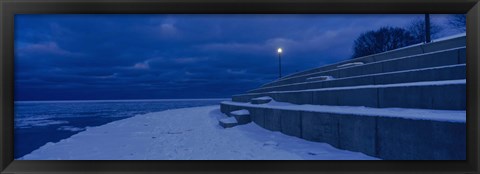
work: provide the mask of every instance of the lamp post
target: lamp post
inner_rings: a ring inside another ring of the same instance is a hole
[[[431,41],[430,20],[430,16],[429,14],[425,14],[425,41],[426,43],[430,43]]]
[[[281,57],[282,49],[280,48],[278,48],[277,53],[278,51],[279,61],[279,78],[281,78],[282,77],[281,72]]]

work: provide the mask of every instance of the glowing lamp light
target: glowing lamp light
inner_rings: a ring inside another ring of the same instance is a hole
[[[278,51],[278,56],[279,60],[278,58],[279,62],[279,80],[282,76],[281,63],[281,57],[282,49],[280,48],[278,48],[277,53]]]

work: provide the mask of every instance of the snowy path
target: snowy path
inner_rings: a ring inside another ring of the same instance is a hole
[[[48,143],[20,159],[27,160],[34,160],[38,159],[49,160],[83,160],[140,160],[149,159],[153,160],[172,159],[186,160],[191,159],[211,159],[220,160],[237,159],[241,160],[248,159],[285,159],[289,160],[296,159],[344,160],[363,159],[371,160],[376,158],[359,153],[337,149],[325,143],[310,142],[302,139],[266,130],[253,123],[232,128],[224,129],[218,125],[217,119],[226,116],[219,112],[219,105],[211,106],[170,110],[131,117],[126,119],[113,122],[102,126],[89,128],[85,131],[57,143]]]

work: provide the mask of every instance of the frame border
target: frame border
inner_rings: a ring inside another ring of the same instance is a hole
[[[151,1],[143,0],[139,1],[129,0],[45,0],[41,2],[37,0],[0,0],[1,22],[0,20],[1,35],[0,52],[1,56],[0,67],[1,88],[0,93],[0,126],[0,173],[87,173],[149,173],[155,171],[159,173],[188,173],[192,172],[205,173],[219,172],[226,173],[256,172],[271,173],[305,173],[309,172],[324,173],[339,172],[343,173],[362,172],[379,172],[383,173],[392,172],[465,173],[479,173],[479,152],[480,136],[478,130],[480,123],[478,118],[479,96],[478,76],[480,72],[478,64],[480,39],[480,3],[476,0],[335,0],[245,0],[163,0]],[[467,160],[463,161],[219,161],[75,161],[27,161],[13,160],[13,138],[14,53],[14,14],[167,14],[174,14],[323,14],[365,14],[400,13],[404,14],[425,13],[437,14],[442,13],[467,13],[467,140]]]

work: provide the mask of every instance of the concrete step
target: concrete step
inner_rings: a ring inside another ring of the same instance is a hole
[[[259,98],[254,98],[250,99],[251,103],[254,104],[262,104],[267,103],[273,100],[271,99],[273,98],[267,97],[257,97]]]
[[[238,125],[242,125],[247,124],[251,122],[251,119],[249,111],[244,109],[239,109],[241,110],[236,110],[229,112],[228,112],[227,116],[229,117],[219,119],[219,125],[223,127],[223,128],[227,128],[234,127]]]
[[[274,104],[255,105],[249,103],[227,102],[221,102],[221,110],[224,114],[235,110],[244,109],[248,110],[254,123],[269,130],[282,132],[287,135],[294,136],[308,140],[328,143],[337,148],[358,152],[388,160],[466,160],[466,111],[460,111],[431,110],[417,109],[385,108],[346,107],[332,106]]]
[[[385,52],[371,55],[357,58],[348,60],[308,70],[288,75],[282,78],[289,78],[294,76],[298,76],[308,74],[329,70],[336,69],[340,66],[350,63],[358,62],[367,63],[371,63],[377,61],[387,60],[411,55],[428,53],[447,49],[466,46],[466,36],[460,36],[455,38],[439,41],[430,42],[432,43],[423,44],[401,48]]]
[[[294,91],[285,91],[245,94],[232,96],[232,101],[239,102],[249,102],[253,98],[263,97],[267,96],[272,98],[276,101],[298,104],[328,105],[337,106],[361,106],[377,108],[388,108],[392,107],[405,108],[419,108],[428,109],[451,110],[466,110],[466,79],[461,80],[456,80],[438,81],[424,82],[404,83],[380,85],[369,85],[315,89]]]
[[[235,118],[233,117],[226,117],[228,118],[223,118],[219,120],[219,125],[223,127],[224,128],[228,128],[233,127],[239,125],[239,124]]]
[[[247,124],[251,122],[251,119],[250,114],[248,110],[242,109],[243,110],[238,110],[230,112],[230,116],[234,117],[237,121],[239,125]]]
[[[338,79],[321,80],[298,83],[283,85],[260,88],[249,91],[247,93],[259,93],[275,91],[291,91],[298,90],[315,89],[337,87],[353,86],[364,85],[376,85],[387,84],[402,83],[426,81],[453,80],[466,78],[466,64],[459,64],[457,65],[452,65],[439,67],[418,69],[414,70],[398,71],[393,72],[376,74],[356,76]]]
[[[288,78],[283,78],[277,81],[272,82],[264,85],[261,87],[267,87],[298,83],[304,82],[308,81],[308,78],[320,76],[331,76],[336,79],[341,78],[364,75],[372,74],[385,73],[391,72],[417,69],[451,65],[460,64],[464,64],[466,59],[465,47],[460,47],[451,49],[424,54],[384,60],[366,64],[362,65],[340,68],[297,76],[293,76]]]

